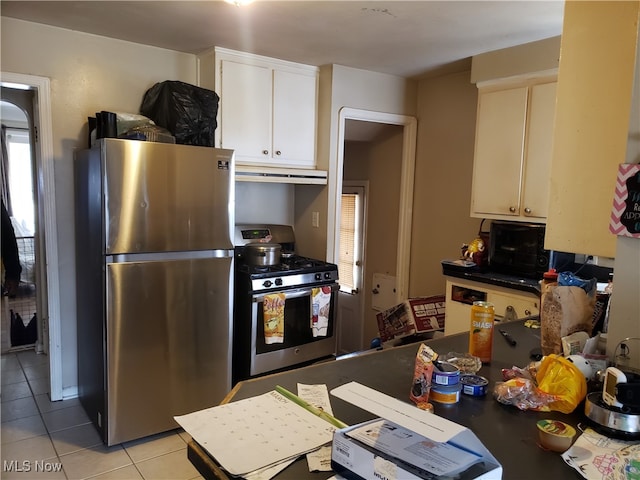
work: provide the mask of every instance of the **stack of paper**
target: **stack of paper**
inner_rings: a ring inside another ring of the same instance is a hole
[[[276,391],[272,391],[265,394],[176,417],[175,420],[228,472],[233,475],[245,476],[251,472],[297,457],[331,442],[336,427]]]

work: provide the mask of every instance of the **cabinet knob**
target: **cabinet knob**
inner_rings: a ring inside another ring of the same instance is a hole
[[[509,206],[509,212],[514,213],[516,212],[516,207],[511,206],[510,208]]]
[[[263,155],[268,155],[269,151],[268,153],[268,150],[264,150],[262,151]]]
[[[529,208],[525,208],[524,210],[525,214],[529,215],[530,213],[531,215],[531,209]]]
[[[275,153],[277,156],[281,155],[281,151],[279,150],[278,149]]]

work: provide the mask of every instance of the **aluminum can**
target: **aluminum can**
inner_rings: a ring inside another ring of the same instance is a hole
[[[491,362],[493,341],[494,321],[495,317],[494,306],[491,302],[477,301],[472,304],[471,311],[469,342],[469,353],[474,356],[478,357],[483,363],[487,363]]]
[[[430,400],[438,403],[445,404],[453,404],[458,402],[460,398],[460,393],[462,389],[462,385],[459,383],[455,385],[445,386],[439,385],[437,386],[433,384],[430,393]]]
[[[483,396],[486,394],[488,386],[488,380],[484,377],[477,375],[471,374],[466,375],[462,375],[460,379],[460,383],[462,384],[462,393],[467,395],[474,396]]]

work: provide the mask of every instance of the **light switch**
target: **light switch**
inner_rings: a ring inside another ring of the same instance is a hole
[[[318,228],[319,226],[319,212],[315,211],[313,212],[312,213],[312,227],[314,227]]]

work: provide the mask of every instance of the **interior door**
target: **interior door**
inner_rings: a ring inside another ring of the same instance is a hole
[[[340,236],[340,255],[338,261],[340,286],[338,308],[338,355],[362,350],[364,347],[362,343],[364,316],[364,307],[362,291],[364,283],[365,235],[366,188],[363,182],[344,182],[342,194]]]

